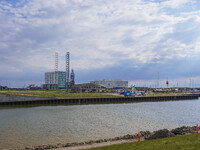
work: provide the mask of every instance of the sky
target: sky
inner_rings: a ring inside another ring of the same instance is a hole
[[[32,84],[40,85],[44,83],[44,72],[54,71],[55,57],[55,52],[58,52],[59,58],[59,70],[65,71],[65,56],[66,52],[70,52],[70,69],[74,69],[76,83],[83,83],[95,80],[108,79],[116,79],[127,80],[131,84],[138,86],[161,87],[166,87],[166,80],[169,79],[169,86],[179,86],[200,87],[200,71],[199,67],[200,57],[200,0],[96,0],[0,0],[0,85],[5,85],[15,87],[21,87],[25,85]]]

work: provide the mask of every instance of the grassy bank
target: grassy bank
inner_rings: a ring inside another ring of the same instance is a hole
[[[15,91],[13,90],[9,91],[3,90],[5,91],[0,91],[0,94],[16,95],[33,96],[39,97],[52,98],[66,99],[67,98],[109,98],[120,97],[123,96],[118,94],[120,93],[69,93],[65,90],[30,90],[24,91],[26,90],[20,91]],[[178,96],[192,94],[190,93],[147,93],[146,97],[147,96]]]
[[[130,143],[115,145],[108,146],[95,148],[89,150],[199,150],[200,148],[200,134],[192,134],[190,135],[185,135],[168,138],[153,140],[131,143]]]
[[[192,93],[187,92],[189,93],[175,93],[171,92],[167,93],[162,92],[164,93],[160,92],[156,92],[158,93],[147,93],[147,96],[180,96],[194,94]]]
[[[35,90],[33,91],[29,90],[27,91],[0,91],[0,94],[16,95],[33,96],[41,97],[52,98],[58,98],[62,99],[71,98],[105,98],[120,97],[118,96],[113,94],[115,93],[67,93],[66,91],[60,90]]]

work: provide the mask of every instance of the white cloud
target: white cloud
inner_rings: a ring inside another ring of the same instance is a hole
[[[130,64],[135,63],[141,64],[152,63],[164,63],[175,58],[180,58],[189,57],[195,53],[199,53],[199,45],[198,43],[199,35],[194,36],[190,34],[191,38],[190,43],[185,42],[181,37],[177,36],[177,26],[182,23],[184,25],[189,23],[191,18],[195,19],[189,28],[189,26],[183,27],[184,31],[187,27],[188,33],[190,30],[197,30],[200,23],[199,11],[194,11],[184,12],[184,6],[195,2],[190,0],[168,0],[157,3],[154,1],[131,0],[123,1],[122,0],[108,1],[99,0],[95,1],[87,1],[81,0],[77,1],[61,0],[52,0],[46,1],[35,0],[22,2],[15,7],[7,2],[0,2],[0,34],[1,38],[0,43],[1,46],[0,51],[3,58],[8,57],[12,63],[6,65],[11,70],[13,63],[20,63],[19,70],[26,70],[22,68],[43,68],[49,70],[53,70],[54,56],[54,51],[59,51],[60,56],[64,56],[66,51],[70,51],[72,56],[77,58],[71,62],[72,66],[76,69],[94,69],[117,65],[126,60],[130,61]],[[178,9],[180,13],[172,16],[169,9]],[[60,65],[64,70],[64,61],[61,61]],[[0,64],[4,64],[3,59]],[[134,64],[133,67],[138,65]]]
[[[163,7],[178,8],[179,8],[188,3],[195,2],[192,0],[168,0],[163,2],[160,4],[164,6]]]

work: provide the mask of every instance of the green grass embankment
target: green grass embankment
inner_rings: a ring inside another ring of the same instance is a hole
[[[0,94],[16,95],[31,96],[41,97],[50,98],[64,99],[71,98],[110,98],[121,97],[123,96],[118,94],[120,93],[67,93],[66,90],[31,90],[23,91],[7,90],[3,90],[5,91],[0,91]],[[147,96],[178,96],[192,94],[190,93],[147,93],[146,97]]]
[[[95,148],[89,149],[92,150],[200,150],[200,134],[193,134],[189,135],[185,135],[168,138],[152,140],[148,140],[140,142],[130,143],[115,145],[108,146]]]
[[[193,93],[177,93],[169,92],[171,93],[166,93],[162,92],[164,93],[160,92],[156,92],[158,93],[147,93],[146,97],[147,96],[179,96],[190,95]]]
[[[113,94],[115,93],[68,93],[64,91],[60,90],[37,90],[33,91],[29,90],[27,91],[1,91],[0,94],[16,95],[31,96],[41,97],[50,98],[64,99],[71,98],[106,98],[121,97]]]

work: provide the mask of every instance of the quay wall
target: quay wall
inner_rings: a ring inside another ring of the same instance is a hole
[[[5,94],[0,94],[0,103],[3,102],[8,102],[23,101],[28,101],[41,100],[45,100],[50,98],[35,97],[33,96],[17,95]]]
[[[89,98],[71,99],[39,99],[33,100],[35,99],[29,100],[28,98],[25,102],[24,100],[22,101],[0,101],[0,106],[6,106],[25,105],[75,105],[94,104],[99,104],[118,103],[128,103],[141,102],[145,102],[164,101],[172,101],[183,100],[187,100],[198,99],[199,97],[199,95],[187,95],[185,96],[155,96],[135,97],[128,97],[110,98]]]

